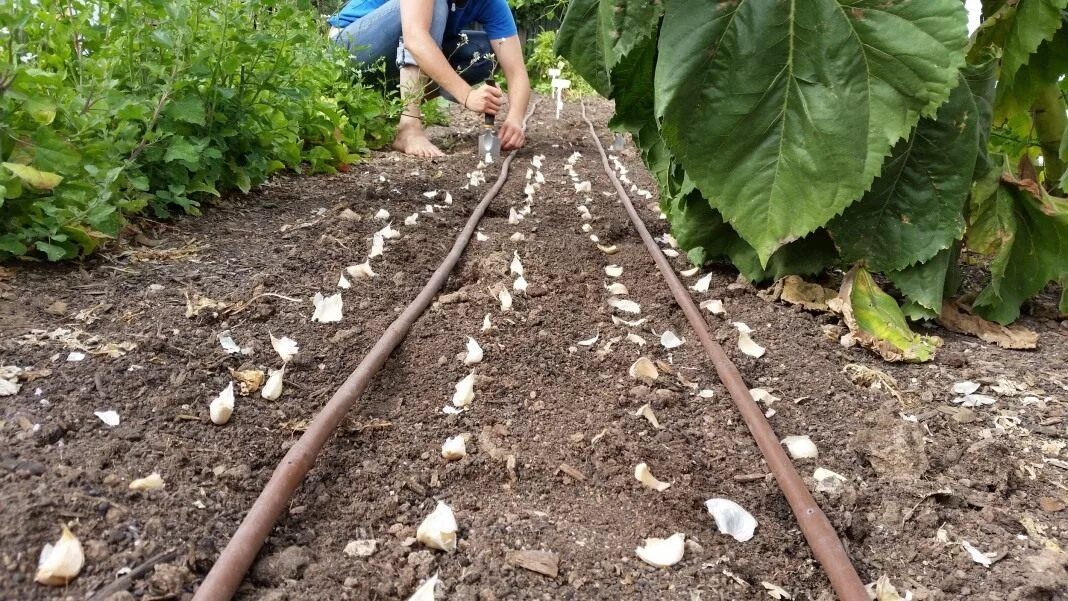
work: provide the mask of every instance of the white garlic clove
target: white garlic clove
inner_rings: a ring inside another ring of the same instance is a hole
[[[637,302],[627,299],[622,299],[613,297],[608,299],[607,304],[611,307],[622,312],[634,314],[640,314],[641,310],[640,306]]]
[[[685,535],[681,533],[676,533],[666,539],[649,538],[645,539],[644,546],[636,548],[636,553],[641,560],[655,567],[662,568],[669,567],[681,561],[685,551]]]
[[[476,232],[476,236],[475,236],[477,241],[482,242],[489,240],[489,237],[485,234],[481,232]]]
[[[506,290],[502,289],[498,296],[500,303],[500,307],[501,311],[508,311],[512,309],[512,297],[510,293]]]
[[[433,199],[434,198],[438,195],[438,191],[436,190],[432,190],[423,193],[423,196],[429,199]]]
[[[770,405],[772,403],[779,400],[779,398],[771,394],[768,390],[761,388],[750,389],[750,394],[754,401],[758,402],[762,402]]]
[[[374,216],[374,218],[383,221],[390,219],[390,214],[388,210],[381,208]]]
[[[466,355],[464,359],[464,365],[473,365],[482,361],[484,356],[483,350],[475,339],[471,337],[468,337],[466,345]]]
[[[311,320],[312,322],[327,323],[335,323],[342,321],[343,302],[341,294],[335,294],[325,298],[321,293],[317,293],[313,298],[313,304],[315,308]]]
[[[510,207],[508,220],[508,224],[515,225],[522,221],[523,217],[516,211],[514,207]]]
[[[785,445],[791,457],[795,459],[813,459],[818,457],[818,450],[816,446],[809,436],[788,436],[782,439],[781,444]]]
[[[623,267],[618,265],[609,265],[604,268],[604,271],[608,277],[616,278],[621,276],[623,272]]]
[[[446,192],[443,201],[445,205],[452,205],[453,203],[453,198],[450,192]]]
[[[687,277],[691,277],[695,275],[699,272],[700,268],[696,266],[690,269],[680,271],[680,275]]]
[[[271,369],[267,380],[261,391],[261,397],[266,400],[273,401],[277,400],[281,396],[283,389],[283,381],[285,369],[285,363],[281,368],[277,370]]]
[[[521,275],[514,280],[513,285],[513,290],[519,293],[525,293],[528,287],[528,283],[526,279]]]
[[[972,381],[962,381],[954,384],[951,390],[954,394],[963,395],[969,395],[978,391],[981,386],[980,384]]]
[[[272,346],[283,362],[288,362],[294,358],[299,352],[298,344],[293,340],[285,336],[278,338],[274,337],[273,334],[269,334]]]
[[[581,230],[585,233],[590,233],[592,230],[592,225],[588,223],[583,223],[581,227]]]
[[[681,339],[671,330],[667,330],[661,334],[660,340],[661,344],[665,349],[671,350],[680,346],[685,342]]]
[[[350,281],[346,278],[344,274],[339,276],[337,287],[341,289],[350,289],[351,285]]]
[[[435,588],[440,582],[440,580],[436,574],[421,585],[407,601],[435,601]]]
[[[378,275],[372,270],[369,258],[362,263],[357,265],[353,265],[346,268],[346,272],[352,277],[357,280],[364,280],[376,277]]]
[[[447,438],[442,447],[441,456],[448,461],[455,461],[461,459],[466,456],[466,443],[464,435],[459,435]]]
[[[649,359],[645,357],[640,357],[629,367],[629,374],[632,378],[650,380],[656,380],[659,376],[659,372],[653,362]]]
[[[136,479],[130,482],[129,487],[130,490],[139,491],[151,491],[163,489],[165,485],[161,475],[157,472],[153,472],[147,477]]]
[[[80,542],[64,524],[61,536],[55,544],[46,544],[40,553],[35,580],[38,583],[50,586],[65,586],[78,575],[84,564],[84,553]]]
[[[656,429],[663,429],[651,407],[651,404],[647,403],[638,409],[633,415],[637,417],[643,417]]]
[[[636,334],[632,333],[627,333],[626,339],[631,342],[638,345],[640,347],[646,345],[646,340],[640,336]]]
[[[598,334],[591,338],[579,341],[576,344],[580,346],[592,346],[597,342],[599,338],[599,334]]]
[[[509,239],[513,242],[520,242],[525,241],[525,237],[522,233],[518,232],[516,232],[511,235]]]
[[[391,224],[392,223],[388,224],[373,235],[382,237],[384,239],[391,239],[398,238],[402,235],[397,229],[392,228]]]
[[[749,334],[753,331],[747,325],[741,322],[734,322],[734,326],[738,329],[739,334],[738,339],[738,347],[741,352],[749,356],[756,358],[762,357],[765,353],[766,349],[753,341]]]
[[[406,217],[404,221],[404,225],[408,226],[412,226],[416,225],[419,215],[418,213],[414,213]],[[432,206],[431,211],[432,213]]]
[[[625,320],[614,315],[611,316],[613,324],[618,325],[624,325],[630,327],[639,327],[648,321],[648,318],[643,318],[636,320]]]
[[[524,268],[516,251],[513,252],[513,257],[510,264],[510,274],[518,276],[524,276]]]
[[[619,282],[614,282],[605,286],[605,288],[611,295],[627,295],[629,291],[625,285]]]
[[[733,501],[723,498],[713,498],[706,501],[706,507],[714,519],[719,532],[730,535],[740,542],[745,542],[752,538],[757,526],[757,521],[749,512]]]
[[[653,476],[646,463],[642,462],[635,467],[634,476],[641,484],[657,492],[661,492],[669,488],[672,484],[658,480]]]
[[[474,388],[475,374],[471,373],[456,384],[454,394],[452,398],[452,404],[456,407],[467,407],[474,398]]]
[[[481,329],[482,332],[487,332],[493,329],[494,327],[492,323],[490,314],[485,314]]]
[[[707,292],[709,288],[714,273],[709,273],[699,279],[690,289],[697,292]]]
[[[375,233],[372,238],[372,243],[368,258],[374,258],[382,255],[384,250],[384,237]]]
[[[449,506],[442,501],[438,501],[436,508],[417,528],[416,537],[417,541],[430,548],[445,551],[450,553],[456,550],[458,526],[453,512]]]
[[[618,246],[614,245],[605,246],[605,245],[598,244],[597,246],[599,250],[600,250],[607,255],[611,255],[618,252]]]
[[[229,421],[234,409],[234,388],[232,380],[228,385],[209,405],[209,415],[212,422],[218,425],[224,425]]]
[[[109,410],[105,411],[94,412],[94,415],[99,418],[101,422],[110,427],[114,427],[119,425],[121,420],[119,414],[113,410]]]
[[[711,314],[721,316],[726,314],[725,308],[722,300],[716,299],[710,299],[700,303],[700,308],[705,309]]]

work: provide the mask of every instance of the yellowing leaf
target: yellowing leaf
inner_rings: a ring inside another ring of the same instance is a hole
[[[941,345],[941,338],[916,334],[910,329],[900,308],[894,299],[881,290],[866,270],[855,266],[845,278],[840,293],[843,317],[854,338],[862,345],[875,351],[886,361],[925,362],[933,358],[936,348]]]
[[[3,165],[26,184],[38,190],[49,191],[55,188],[63,181],[63,177],[54,173],[42,171],[29,166],[15,163],[4,162]]]

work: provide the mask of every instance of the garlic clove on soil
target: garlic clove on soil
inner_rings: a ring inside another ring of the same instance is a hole
[[[423,196],[429,199],[433,199],[434,198],[438,195],[438,191],[436,190],[432,190],[423,193]]]
[[[335,294],[325,298],[321,293],[317,293],[313,298],[313,304],[315,309],[311,318],[311,322],[328,323],[332,323],[341,322],[343,315],[343,302],[341,294]]]
[[[163,489],[165,485],[161,475],[157,472],[152,472],[149,476],[131,481],[128,488],[135,491],[151,491]]]
[[[623,267],[618,265],[609,265],[604,268],[605,274],[609,277],[616,278],[621,276],[623,272]]]
[[[614,245],[605,246],[605,245],[598,244],[597,246],[599,250],[600,250],[607,255],[611,255],[618,252],[618,246]]]
[[[338,288],[343,289],[351,289],[351,284],[344,274],[339,276],[339,280],[337,286]]]
[[[510,293],[506,290],[502,289],[498,296],[500,303],[500,307],[501,311],[508,311],[512,309],[512,297]]]
[[[700,268],[696,266],[690,269],[680,271],[680,275],[687,277],[691,277],[695,275],[699,272]]]
[[[455,461],[461,459],[466,456],[466,443],[464,435],[459,435],[447,438],[442,447],[441,456],[448,461]]]
[[[388,210],[381,208],[374,216],[374,218],[383,221],[390,219],[390,214]]]
[[[737,328],[739,333],[738,338],[738,347],[741,352],[749,356],[756,358],[762,357],[765,353],[766,349],[753,341],[749,334],[753,331],[747,325],[741,322],[734,322],[735,327]]]
[[[633,378],[653,381],[659,377],[659,372],[651,360],[645,357],[639,357],[630,367],[628,371],[629,375]]]
[[[419,213],[414,213],[405,218],[404,223],[405,226],[413,226],[417,224]]]
[[[707,292],[709,288],[714,273],[709,273],[699,279],[690,289],[696,292]]]
[[[578,193],[587,192],[585,193],[590,193],[592,188],[590,181],[584,181],[579,183],[574,184],[575,192]]]
[[[580,346],[592,346],[597,342],[599,338],[599,334],[598,334],[591,338],[579,341],[576,344]]]
[[[608,299],[607,304],[614,309],[622,312],[634,314],[641,314],[641,309],[638,303],[628,299],[624,299],[613,297]]]
[[[94,415],[99,418],[101,422],[110,427],[114,427],[120,424],[121,419],[118,413],[113,410],[109,410],[103,411],[94,412]]]
[[[749,512],[733,501],[723,498],[713,498],[706,501],[706,508],[713,517],[719,532],[730,535],[740,542],[746,542],[752,538],[758,524],[756,520]]]
[[[285,369],[285,363],[281,368],[277,370],[271,369],[266,383],[261,390],[261,397],[266,400],[273,401],[277,400],[281,396],[283,389],[283,381]]]
[[[639,327],[644,324],[649,319],[643,318],[636,320],[625,320],[614,315],[611,318],[614,325],[624,325],[630,327]]]
[[[228,385],[209,405],[209,415],[212,422],[218,425],[225,425],[230,419],[234,409],[234,388],[232,380]]]
[[[627,295],[628,291],[627,287],[623,284],[619,282],[614,282],[605,286],[605,288],[611,295]]]
[[[450,192],[446,192],[442,202],[446,205],[452,205],[453,203],[453,198]]]
[[[645,539],[644,546],[636,548],[636,553],[641,560],[655,567],[662,568],[669,567],[679,562],[685,553],[685,535],[681,533],[676,533],[666,539],[649,538]]]
[[[484,317],[481,329],[482,332],[486,332],[491,331],[494,327],[492,323],[490,314],[486,313]]]
[[[962,539],[960,542],[961,546],[965,549],[973,561],[988,568],[992,565],[997,554],[993,552],[984,553],[975,547],[968,541]]]
[[[643,417],[656,429],[663,429],[658,420],[650,404],[648,403],[639,408],[634,414],[635,417]]]
[[[670,487],[670,483],[661,481],[653,476],[646,463],[642,462],[635,467],[634,476],[644,486],[658,492],[662,492]]]
[[[517,251],[513,251],[513,257],[510,263],[510,274],[517,276],[524,276],[524,268],[522,264],[518,255]]]
[[[473,365],[479,363],[483,360],[484,354],[483,350],[478,343],[473,337],[468,337],[466,345],[466,355],[463,361],[465,365]]]
[[[722,300],[716,299],[710,299],[700,303],[700,308],[704,309],[713,315],[722,316],[726,314],[725,308]]]
[[[455,386],[455,391],[451,401],[454,407],[467,407],[474,398],[474,388],[475,374],[472,372],[461,380]]]
[[[481,232],[476,232],[475,236],[477,241],[482,242],[489,240],[489,237],[485,234]]]
[[[382,255],[384,250],[384,239],[382,235],[375,234],[372,238],[372,242],[371,249],[369,253],[369,258],[374,258]]]
[[[525,293],[528,287],[528,283],[526,279],[521,275],[514,280],[513,285],[513,290],[519,293]]]
[[[664,255],[670,258],[677,258],[679,255],[678,251],[673,249],[667,248],[662,250]]]
[[[814,470],[812,477],[816,482],[816,490],[820,492],[832,492],[840,489],[841,485],[847,482],[847,477],[822,467],[819,467]]]
[[[640,336],[636,334],[632,333],[627,333],[626,339],[631,342],[638,345],[640,347],[646,345],[646,340]]]
[[[391,222],[384,227],[373,235],[382,237],[384,239],[390,239],[399,238],[401,235],[400,231],[392,228]]]
[[[346,268],[346,272],[352,277],[357,280],[364,280],[376,277],[378,275],[372,270],[369,258],[362,263],[357,265],[353,265]]]
[[[510,241],[515,242],[521,242],[526,240],[525,236],[520,232],[515,232],[509,237]]]
[[[515,225],[522,221],[523,216],[518,213],[513,206],[509,210],[508,224]]]
[[[84,553],[80,542],[64,524],[61,536],[55,544],[46,544],[39,557],[35,581],[38,583],[50,586],[65,586],[78,575],[84,564]]]
[[[662,333],[660,339],[661,345],[666,349],[670,350],[681,346],[685,341],[681,339],[671,330],[667,330]]]
[[[298,344],[293,340],[285,336],[278,338],[274,337],[273,334],[269,334],[272,347],[284,362],[289,362],[298,354],[299,350]]]
[[[791,457],[795,459],[813,459],[818,457],[818,450],[816,446],[809,436],[787,436],[781,440],[781,444],[785,445]]]
[[[953,394],[964,395],[969,395],[978,391],[981,386],[980,384],[972,381],[962,381],[954,384],[951,390]]]
[[[416,536],[417,541],[430,548],[445,551],[450,553],[456,550],[458,526],[453,512],[449,506],[441,501],[439,501],[434,511],[424,519],[417,529]]]
[[[440,581],[437,573],[421,585],[408,599],[408,601],[435,601],[435,588]]]
[[[770,405],[772,403],[780,399],[771,394],[767,389],[760,388],[749,389],[750,394],[754,401],[759,402],[763,402]]]
[[[583,223],[581,227],[581,230],[585,233],[590,233],[592,230],[592,225],[588,223]]]
[[[770,597],[777,600],[791,600],[792,598],[788,591],[773,583],[766,581],[762,581],[761,584],[767,592]]]

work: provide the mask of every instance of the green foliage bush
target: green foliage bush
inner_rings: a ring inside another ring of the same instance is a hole
[[[956,294],[961,249],[989,258],[990,282],[971,303],[979,315],[1005,325],[1019,317],[1021,304],[1053,281],[1068,282],[1068,200],[1057,197],[1068,191],[1068,79],[1068,0],[982,0],[982,25],[970,36],[962,0],[844,0],[713,2],[702,0],[571,0],[558,35],[557,49],[599,93],[615,101],[614,127],[632,133],[660,187],[662,206],[677,239],[696,263],[726,258],[751,280],[760,281],[842,267],[880,272],[897,287],[909,317],[926,320],[940,315],[944,300]],[[1068,311],[1068,292],[1060,305]]]
[[[561,68],[561,78],[570,79],[572,83],[568,93],[573,96],[580,96],[594,94],[594,90],[581,76],[577,74],[568,62],[557,55],[555,50],[556,36],[556,31],[550,30],[539,33],[532,41],[528,41],[529,50],[526,59],[527,68],[529,77],[535,90],[544,94],[551,94],[551,77],[548,72],[550,69]]]
[[[346,53],[327,40],[318,13],[281,0],[8,0],[0,14],[0,203],[0,258],[41,253],[52,261],[86,254],[120,233],[126,215],[146,210],[162,218],[175,212],[198,213],[202,202],[234,189],[245,192],[279,169],[329,173],[354,161],[362,151],[385,143],[392,134],[389,115],[394,109],[381,92],[361,84]]]

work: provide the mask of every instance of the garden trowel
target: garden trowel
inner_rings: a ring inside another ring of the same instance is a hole
[[[500,154],[500,142],[495,129],[495,115],[485,114],[482,134],[480,135],[479,144],[480,158],[488,164],[493,162],[499,158]],[[486,80],[486,85],[492,86],[496,87],[496,81],[491,78]]]

